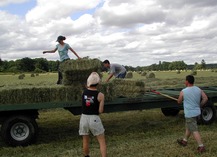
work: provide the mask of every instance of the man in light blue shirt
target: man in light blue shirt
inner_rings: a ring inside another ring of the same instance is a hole
[[[187,77],[186,75],[186,80],[185,82],[186,88],[185,88],[181,91],[177,102],[181,104],[183,102],[184,107],[184,111],[186,122],[186,130],[185,135],[183,139],[178,139],[177,141],[180,145],[185,146],[187,145],[187,141],[191,134],[193,134],[194,137],[198,144],[198,148],[197,149],[199,153],[201,153],[205,151],[205,148],[202,142],[200,134],[198,130],[197,121],[197,117],[200,116],[201,112],[201,110],[200,108],[204,105],[205,105],[208,99],[206,95],[203,90],[196,86],[194,86],[194,76],[190,75],[188,75]]]
[[[125,67],[119,64],[110,64],[109,60],[105,60],[103,63],[104,67],[108,69],[109,69],[109,76],[106,80],[107,83],[114,75],[116,78],[125,78],[126,74],[126,70]]]

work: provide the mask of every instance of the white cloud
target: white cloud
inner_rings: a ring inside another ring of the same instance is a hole
[[[29,11],[23,19],[17,15],[12,15],[6,12],[0,11],[0,51],[2,59],[14,59],[26,57],[45,57],[48,59],[59,59],[58,54],[43,55],[41,51],[55,48],[56,38],[60,34],[66,36],[66,42],[70,44],[81,57],[88,56],[95,58],[108,59],[111,61],[125,65],[138,66],[148,65],[164,61],[171,61],[182,60],[189,64],[193,64],[199,62],[203,59],[208,63],[216,63],[217,47],[215,46],[217,42],[217,0],[204,1],[192,0],[191,1],[181,0],[176,1],[172,0],[94,0],[90,1],[84,0],[80,0],[79,3],[74,1],[44,0],[37,0],[37,5]],[[76,58],[72,53],[70,58]]]
[[[79,0],[79,2],[75,1],[66,1],[54,0],[50,1],[46,0],[37,0],[37,6],[31,10],[26,14],[26,21],[38,25],[43,23],[47,23],[52,20],[58,20],[62,18],[67,17],[77,12],[86,10],[91,9],[92,9],[97,6],[100,2],[100,0],[93,0],[89,1],[83,0]]]

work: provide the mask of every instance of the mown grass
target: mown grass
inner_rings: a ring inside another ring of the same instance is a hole
[[[119,112],[106,114],[102,114],[101,116],[105,129],[108,157],[120,157],[124,156],[129,157],[191,157],[199,156],[204,157],[214,157],[217,153],[217,134],[216,130],[217,126],[217,122],[215,122],[211,125],[203,125],[199,126],[202,138],[207,149],[206,153],[199,155],[196,151],[197,145],[194,139],[190,138],[188,146],[183,148],[176,143],[176,139],[183,136],[184,132],[184,119],[183,110],[177,117],[166,117],[162,114],[160,109],[151,109],[153,110],[148,110],[125,112]],[[62,109],[54,109],[50,110],[39,110],[40,114],[37,122],[39,126],[39,135],[36,143],[27,147],[16,147],[14,148],[6,146],[0,138],[0,156],[5,157],[77,157],[82,157],[82,139],[78,134],[79,116],[73,116],[69,111]],[[16,86],[51,85],[56,83],[57,75],[55,74],[41,74],[36,77],[30,77],[30,74],[26,74],[25,80],[18,80],[18,75],[0,75],[0,87],[5,86],[11,87]],[[134,79],[143,79],[146,83],[147,87],[151,86],[155,88],[178,87],[176,86],[184,87],[184,79],[187,73],[178,74],[163,72],[156,72],[156,79],[147,79],[135,73],[134,75]],[[216,73],[211,73],[197,74],[196,79],[197,84],[202,85],[216,85],[217,79]],[[93,157],[99,157],[100,155],[98,143],[95,138],[91,135],[90,154]]]
[[[183,136],[184,130],[184,123],[183,112],[181,111],[179,115],[175,117],[166,117],[161,113],[160,109],[152,109],[154,110],[149,110],[125,112],[121,112],[106,114],[102,114],[101,116],[106,132],[106,137],[108,153],[108,156],[115,157],[120,157],[124,156],[129,157],[164,157],[168,156],[175,157],[173,156],[182,157],[180,156],[192,157],[196,156],[209,157],[216,156],[217,150],[217,140],[216,142],[217,135],[216,130],[217,124],[216,122],[208,126],[199,126],[202,138],[207,149],[206,153],[199,155],[196,152],[197,144],[192,137],[189,141],[188,146],[183,148],[176,143],[176,139]],[[9,157],[29,157],[33,156],[40,157],[82,157],[82,141],[78,134],[78,125],[80,116],[73,116],[68,111],[61,109],[56,109],[54,110],[48,110],[40,111],[40,119],[37,121],[40,128],[37,143],[27,147],[19,147],[13,148],[4,146],[4,143],[0,142],[0,150],[1,156]],[[100,156],[98,144],[95,138],[91,135],[91,142],[90,146],[91,152],[91,156],[96,157]]]

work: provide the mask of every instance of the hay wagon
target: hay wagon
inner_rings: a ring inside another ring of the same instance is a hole
[[[3,99],[1,99],[0,104],[0,113],[1,133],[2,138],[5,143],[11,146],[24,146],[32,144],[35,140],[37,136],[38,130],[38,126],[36,120],[38,117],[39,113],[38,111],[42,109],[63,108],[69,111],[75,115],[79,115],[81,112],[81,105],[80,101],[47,101],[41,98],[45,102],[17,103],[2,103]],[[177,102],[164,96],[156,94],[150,91],[146,91],[146,92],[139,96],[133,97],[127,97],[121,96],[105,102],[105,112],[115,112],[137,110],[152,109],[156,108],[160,108],[165,116],[173,116],[178,115],[179,111],[183,109],[183,105],[178,105]],[[214,104],[217,100],[217,87],[202,87],[202,88],[208,96],[209,100],[205,107],[202,109],[202,113],[200,121],[205,124],[210,124],[215,120],[216,116],[216,110]],[[164,89],[158,91],[177,98],[181,89]],[[26,95],[17,95],[23,98],[28,97],[29,91],[25,91]],[[43,97],[42,93],[37,93],[38,96]],[[12,94],[16,94],[15,90]],[[46,93],[44,97],[47,97]],[[45,92],[48,93],[48,91]]]

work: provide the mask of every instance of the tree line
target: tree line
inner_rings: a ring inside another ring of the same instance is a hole
[[[171,62],[159,61],[159,63],[158,64],[154,64],[147,66],[139,66],[135,67],[129,66],[125,66],[129,72],[129,70],[132,71],[161,71],[178,70],[194,70],[217,69],[217,64],[206,64],[205,60],[203,58],[202,61],[199,63],[197,63],[196,61],[194,65],[188,65],[183,61],[175,61]]]
[[[43,58],[37,58],[33,59],[26,57],[24,58],[13,61],[14,60],[6,61],[2,61],[4,60],[0,59],[0,72],[15,72],[13,73],[22,72],[34,72],[38,73],[47,72],[53,72],[57,71],[59,63],[59,61],[48,61],[47,59]]]
[[[26,57],[25,58],[14,60],[16,61],[10,60],[12,61],[3,61],[0,57],[0,72],[11,72],[15,73],[22,72],[34,72],[38,73],[47,72],[56,72],[58,69],[59,62],[58,60],[54,61],[48,60],[44,58],[37,58],[33,59]],[[129,71],[158,71],[177,70],[191,70],[210,69],[215,69],[217,68],[217,64],[206,64],[205,60],[202,60],[201,63],[197,63],[197,62],[193,65],[188,65],[183,61],[179,61],[167,62],[163,61],[162,63],[160,60],[158,64],[154,64],[147,66],[139,66],[135,67],[129,66],[125,66],[128,72]]]

